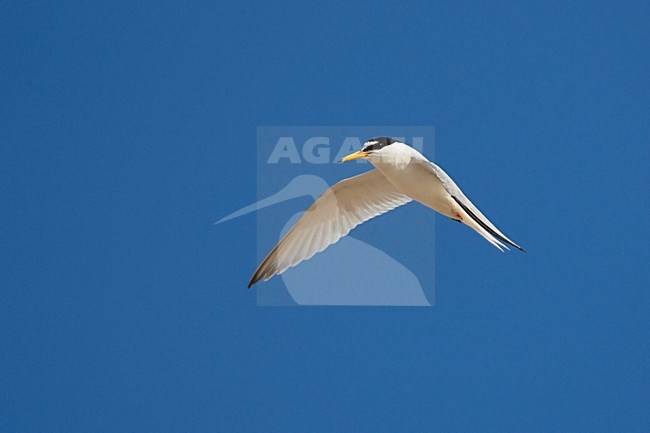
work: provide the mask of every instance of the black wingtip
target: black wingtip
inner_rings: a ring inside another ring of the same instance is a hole
[[[260,270],[262,266],[255,271],[248,284],[247,288],[249,289],[254,285],[256,284],[264,278],[264,273]]]
[[[518,245],[513,243],[509,243],[509,245],[513,247],[519,251],[525,253],[527,252],[523,249],[523,248]]]
[[[497,233],[484,222],[479,218],[465,205],[455,196],[452,195],[452,197],[474,221],[480,225],[485,230],[496,238],[500,240],[522,252],[526,252],[523,248],[511,241]]]

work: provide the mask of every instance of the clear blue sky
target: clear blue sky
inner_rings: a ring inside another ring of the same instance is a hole
[[[343,431],[646,432],[650,423],[650,311],[648,165],[650,159],[648,2],[522,3],[399,2],[380,6],[368,3],[322,2],[298,6],[287,3],[83,2],[65,3],[0,1],[0,371],[0,430],[4,432],[236,432]],[[257,263],[254,214],[217,227],[212,222],[255,199],[256,126],[257,125],[433,125],[436,129],[436,160],[456,178],[487,215],[528,250],[528,254],[500,254],[469,229],[441,218],[436,219],[436,305],[432,308],[262,308],[245,285]]]

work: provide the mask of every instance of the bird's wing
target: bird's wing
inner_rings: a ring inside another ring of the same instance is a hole
[[[446,172],[435,164],[426,160],[421,161],[426,168],[437,176],[445,189],[455,201],[471,219],[474,224],[468,224],[482,235],[489,241],[498,248],[504,247],[507,249],[503,242],[521,251],[525,251],[522,248],[507,237],[483,215],[480,211],[465,195],[462,191]]]
[[[409,202],[412,198],[400,193],[378,170],[374,169],[368,172],[343,180],[328,189],[308,208],[294,225],[262,262],[250,280],[248,288],[262,279],[266,280],[307,259],[320,252],[346,235],[356,226],[368,220]]]

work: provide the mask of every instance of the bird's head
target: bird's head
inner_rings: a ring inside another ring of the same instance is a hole
[[[384,153],[388,151],[389,146],[395,143],[401,143],[397,140],[389,137],[377,137],[368,140],[364,143],[361,150],[353,153],[342,158],[340,162],[345,162],[361,158],[369,160],[374,157],[380,157]]]

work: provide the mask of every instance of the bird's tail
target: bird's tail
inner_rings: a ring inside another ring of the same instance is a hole
[[[509,250],[508,246],[507,246],[497,238],[486,230],[473,219],[467,215],[467,217],[463,216],[462,222],[472,228],[482,236],[489,242],[501,251],[504,252],[504,250]]]

